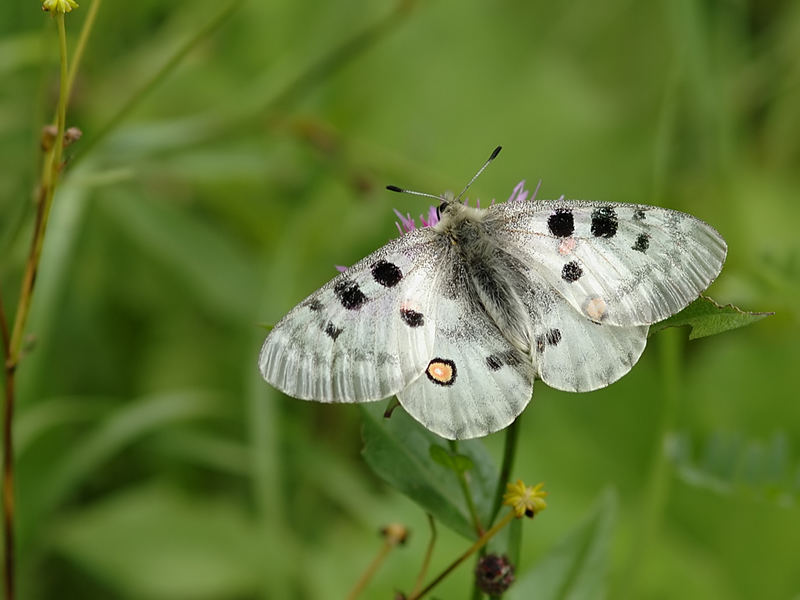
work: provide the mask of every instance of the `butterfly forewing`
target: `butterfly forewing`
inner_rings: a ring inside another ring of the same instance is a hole
[[[719,273],[726,254],[726,243],[712,227],[689,215],[668,209],[639,205],[558,200],[533,202],[511,202],[491,207],[502,223],[497,234],[505,237],[507,246],[537,271],[543,280],[566,299],[572,307],[591,320],[609,325],[628,326],[653,324],[681,310],[699,295]]]
[[[433,254],[432,231],[417,230],[391,242],[344,272],[303,301],[276,324],[262,347],[259,364],[263,377],[278,389],[293,397],[330,402],[357,402],[378,400],[397,393],[420,374],[427,365],[432,352],[435,328],[433,309],[436,299],[434,292],[437,274]]]

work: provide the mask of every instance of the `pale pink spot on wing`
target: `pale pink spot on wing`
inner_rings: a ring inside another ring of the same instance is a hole
[[[558,246],[558,251],[560,255],[564,256],[568,255],[573,252],[576,246],[577,242],[574,237],[569,237],[561,240]]]
[[[604,300],[600,297],[593,297],[587,302],[585,310],[587,315],[594,321],[600,321],[603,317],[605,315],[607,306]]]

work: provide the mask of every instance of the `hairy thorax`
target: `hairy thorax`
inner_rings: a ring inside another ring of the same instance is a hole
[[[469,292],[485,311],[512,345],[525,354],[531,354],[530,318],[523,298],[526,287],[521,264],[497,244],[498,236],[492,232],[493,222],[488,217],[488,211],[469,207],[459,204],[448,204],[441,212],[441,220],[434,228],[436,232],[446,238],[450,246],[452,260],[461,262],[468,277]]]

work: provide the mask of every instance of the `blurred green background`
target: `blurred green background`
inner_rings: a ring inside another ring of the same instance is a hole
[[[603,491],[613,487],[619,503],[609,556],[608,598],[800,598],[800,406],[796,384],[800,353],[800,3],[789,0],[497,2],[242,2],[223,20],[224,2],[104,2],[79,75],[67,120],[85,134],[66,154],[74,160],[55,201],[28,331],[32,337],[20,370],[16,429],[19,568],[21,598],[343,598],[379,548],[378,528],[394,520],[410,525],[413,536],[383,567],[364,597],[385,598],[411,587],[424,551],[428,531],[423,511],[375,477],[360,458],[360,411],[354,406],[322,406],[285,398],[260,380],[255,363],[265,330],[308,293],[396,234],[392,207],[417,216],[428,203],[383,191],[388,182],[435,193],[461,187],[497,143],[505,151],[470,191],[472,198],[505,200],[519,180],[543,181],[540,196],[642,202],[688,211],[714,225],[729,242],[728,262],[709,294],[718,301],[777,314],[750,327],[689,343],[685,331],[657,334],[633,372],[611,388],[577,396],[538,385],[524,417],[515,476],[548,483],[550,508],[533,523],[526,523],[520,571],[534,565],[586,514]],[[0,280],[5,306],[13,310],[31,231],[40,128],[52,115],[58,83],[56,28],[35,0],[4,3],[0,22]],[[662,421],[672,419],[666,487],[648,501]],[[441,529],[433,569],[442,568],[468,545],[465,539]],[[436,594],[441,598],[465,598],[471,588],[470,567],[461,567]],[[85,0],[66,20],[71,49],[93,0]],[[183,49],[188,49],[153,87],[148,82]],[[665,390],[674,385],[678,406],[664,410]],[[664,379],[670,356],[678,353],[679,373]],[[144,88],[149,90],[119,119],[116,115]],[[499,455],[502,434],[486,440]]]

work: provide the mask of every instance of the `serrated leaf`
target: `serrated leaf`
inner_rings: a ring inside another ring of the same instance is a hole
[[[608,558],[615,519],[617,502],[615,493],[610,489],[601,494],[588,516],[559,542],[529,571],[521,577],[509,590],[504,597],[508,600],[526,600],[533,597],[539,600],[599,600],[607,597]]]
[[[724,305],[719,304],[709,297],[701,296],[678,313],[650,327],[650,335],[668,327],[690,326],[691,331],[688,339],[696,339],[720,333],[749,325],[775,313],[771,312],[752,312],[744,311],[732,304]]]
[[[364,422],[363,430],[364,446],[362,453],[366,462],[375,473],[390,485],[407,496],[444,524],[468,538],[474,539],[476,535],[454,468],[467,466],[465,459],[469,461],[468,481],[478,515],[483,523],[488,523],[494,491],[497,484],[498,473],[494,463],[480,440],[459,441],[460,458],[455,459],[446,446],[446,441],[425,429],[415,421],[403,410],[394,410],[390,419],[384,418],[384,403],[369,403],[361,406]]]

